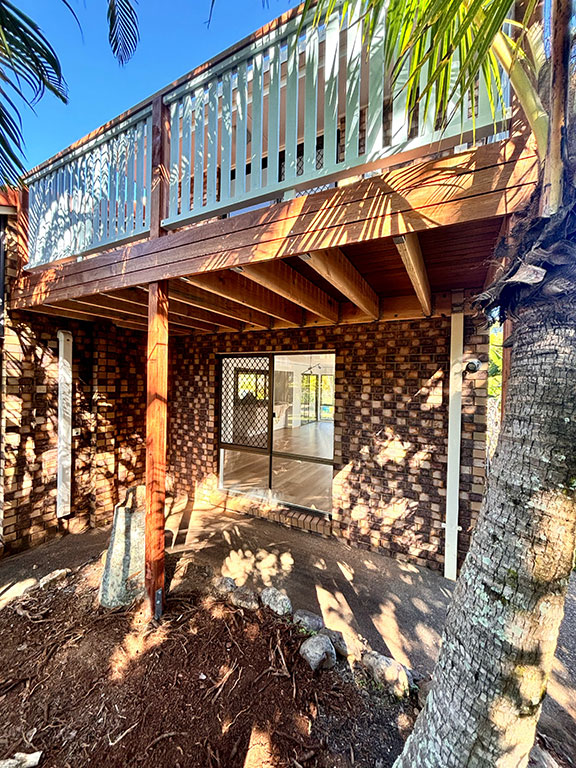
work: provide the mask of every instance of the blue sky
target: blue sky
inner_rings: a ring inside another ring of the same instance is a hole
[[[46,95],[36,107],[35,114],[26,109],[22,110],[26,146],[26,165],[30,168],[179,77],[296,4],[296,0],[270,0],[264,8],[261,0],[217,0],[210,28],[205,24],[209,11],[209,0],[139,0],[140,44],[134,58],[123,68],[117,64],[107,44],[106,0],[70,0],[81,21],[82,31],[61,0],[20,0],[17,6],[37,21],[60,56],[69,89],[69,103],[64,105],[51,95]]]

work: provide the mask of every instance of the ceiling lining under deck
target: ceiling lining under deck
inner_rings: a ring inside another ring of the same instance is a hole
[[[333,324],[329,320],[299,307],[291,294],[288,300],[281,295],[282,287],[272,291],[267,280],[265,288],[232,269],[205,276],[207,288],[202,287],[202,276],[169,280],[170,305],[169,318],[171,332],[177,335],[194,333],[231,332],[247,329],[282,328],[297,327],[291,308],[298,309],[304,319],[300,326]],[[451,225],[419,233],[419,240],[432,293],[437,294],[456,289],[482,289],[488,270],[488,265],[502,225],[502,217],[482,221]],[[341,251],[379,297],[381,309],[386,309],[388,298],[395,307],[398,297],[415,297],[414,289],[392,237],[343,247]],[[146,331],[148,294],[147,286],[139,286],[36,307],[33,311],[93,322],[106,318],[120,326]],[[350,322],[359,312],[344,295],[300,257],[291,257],[282,261],[298,276],[298,284],[305,287],[308,283],[332,302],[338,302],[342,322]],[[275,299],[280,302],[273,315],[269,313]],[[228,289],[236,291],[236,295],[225,295]],[[369,322],[366,315],[360,322]],[[252,285],[255,290],[244,290]],[[213,280],[219,274],[221,280]]]

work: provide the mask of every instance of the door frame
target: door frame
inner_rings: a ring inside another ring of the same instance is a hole
[[[216,390],[218,466],[219,484],[222,484],[222,450],[230,450],[268,456],[268,486],[267,493],[272,495],[273,463],[273,458],[283,458],[326,465],[334,467],[334,444],[331,459],[273,450],[274,393],[275,357],[280,355],[289,356],[330,354],[334,356],[334,378],[336,374],[336,351],[332,349],[327,350],[298,350],[294,351],[282,350],[274,352],[254,352],[217,353],[217,383]],[[229,358],[262,358],[268,360],[268,396],[267,447],[263,448],[248,446],[222,441],[222,394],[223,378],[222,371],[223,361]],[[284,505],[307,509],[311,508],[285,501],[279,500]],[[320,376],[317,375],[318,387],[316,402],[318,409],[320,398]],[[233,489],[223,489],[236,494]],[[316,423],[321,423],[318,417]],[[247,495],[237,491],[242,495]]]

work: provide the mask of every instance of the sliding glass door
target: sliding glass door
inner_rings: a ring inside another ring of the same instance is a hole
[[[335,357],[333,353],[294,353],[288,354],[223,357],[221,363],[221,407],[220,412],[221,486],[226,489],[319,510],[330,511],[334,432],[334,371]]]

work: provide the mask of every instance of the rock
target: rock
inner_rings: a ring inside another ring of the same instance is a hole
[[[408,676],[405,667],[395,660],[370,650],[362,655],[362,664],[369,670],[374,681],[386,687],[392,694],[398,698],[402,698],[408,695],[410,690],[410,686]]]
[[[124,502],[117,504],[115,508],[111,533],[99,594],[99,601],[102,606],[112,609],[132,604],[136,600],[142,598],[145,592],[144,576],[145,572],[144,532],[145,524],[145,486],[138,486],[128,489]]]
[[[332,643],[329,637],[323,634],[319,634],[308,638],[303,642],[300,648],[299,653],[307,662],[313,671],[320,669],[329,669],[335,666],[336,660],[336,652]]]
[[[349,652],[346,641],[342,633],[339,631],[323,627],[318,634],[322,635],[326,635],[331,641],[338,655],[343,657],[347,657]]]
[[[417,696],[418,700],[418,704],[421,710],[423,708],[428,695],[432,687],[433,680],[423,680],[418,683],[418,691]]]
[[[71,570],[67,568],[62,569],[58,569],[51,572],[39,580],[38,585],[38,589],[44,589],[52,585],[61,581],[65,580],[71,572]]]
[[[292,605],[288,596],[277,589],[273,587],[268,587],[261,591],[260,598],[262,603],[275,613],[278,615],[283,616],[292,613]]]
[[[0,768],[34,768],[39,765],[42,754],[42,750],[34,753],[17,753],[11,758],[0,760]]]
[[[311,632],[318,632],[324,628],[324,622],[321,616],[306,610],[298,609],[294,614],[293,618],[294,622],[300,625]]]
[[[236,590],[237,586],[235,580],[230,577],[218,577],[212,581],[212,586],[215,593],[220,596],[224,596],[228,595]]]
[[[257,610],[259,607],[258,595],[252,590],[244,586],[238,588],[231,593],[231,601],[234,606],[250,610]]]
[[[530,755],[528,766],[528,768],[560,768],[559,764],[552,756],[552,755],[537,744],[533,748]]]

